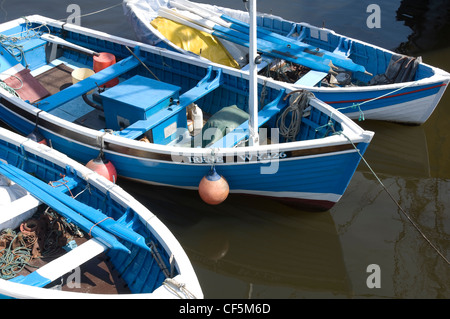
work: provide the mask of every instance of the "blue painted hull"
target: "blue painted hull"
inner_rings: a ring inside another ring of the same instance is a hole
[[[18,199],[22,204],[13,202],[4,203],[4,209],[10,208],[0,219],[0,230],[11,228],[19,233],[18,226],[30,218],[45,221],[42,217],[48,206],[68,220],[66,214],[70,214],[68,207],[79,211],[72,215],[71,222],[84,231],[83,236],[66,233],[69,239],[77,240],[77,244],[65,255],[60,246],[56,247],[64,238],[55,239],[55,235],[48,236],[52,241],[40,246],[39,251],[45,258],[37,263],[28,259],[29,266],[24,271],[19,264],[13,269],[7,267],[9,263],[2,263],[0,274],[0,298],[91,298],[95,296],[103,298],[117,297],[122,298],[176,298],[182,296],[183,292],[165,288],[167,278],[185,281],[199,299],[203,296],[195,274],[187,257],[179,244],[170,232],[154,215],[118,186],[105,180],[82,165],[62,154],[0,127],[0,145],[1,173],[24,188],[23,192],[29,192]],[[81,272],[92,271],[85,263],[96,257],[95,265],[107,257],[128,287],[125,292],[116,282],[110,291],[105,285],[103,289],[95,289],[98,284],[107,277],[94,275],[88,279],[89,284],[80,279],[79,284],[62,290],[47,288],[64,282],[63,276],[81,266]],[[104,224],[106,220],[113,223],[125,233],[135,234],[127,238],[122,236]],[[39,241],[44,242],[47,228],[42,226],[37,234]],[[169,274],[162,269],[162,264],[169,269],[173,258],[177,261],[173,265],[173,273]],[[119,244],[111,246],[101,238],[108,238]],[[102,214],[101,219],[95,225],[92,219],[97,214]],[[144,242],[138,243],[131,238],[138,234]],[[160,263],[155,262],[155,251],[160,257]],[[31,204],[26,202],[28,196],[33,200]],[[59,225],[58,233],[65,233]],[[4,249],[2,255],[7,254],[9,249]],[[50,234],[57,231],[48,229]],[[100,234],[100,229],[104,230],[104,234]]]
[[[429,118],[438,104],[450,80],[449,73],[421,62],[412,81],[408,82],[377,85],[369,85],[372,76],[367,74],[353,72],[353,82],[358,83],[351,86],[323,86],[320,82],[296,81],[289,84],[298,89],[307,89],[314,93],[316,97],[327,103],[353,119],[363,119],[380,120],[412,124],[422,124]],[[280,17],[266,14],[260,14],[257,20],[258,28],[295,40],[304,45],[310,45],[327,53],[337,53],[350,59],[374,75],[384,74],[394,52],[338,34],[332,30],[316,27],[305,23],[288,21]],[[158,16],[158,9],[173,6],[167,1],[140,0],[140,1],[124,1],[124,7],[125,13],[139,40],[148,43],[189,55],[193,53],[180,48],[163,36],[149,22]],[[205,4],[196,4],[213,12],[243,21],[248,21],[248,13],[238,10]],[[279,81],[286,81],[287,76],[278,78]],[[268,72],[264,71],[260,75],[264,75]]]
[[[315,95],[326,103],[334,107],[341,112],[353,119],[364,120],[364,119],[381,120],[403,123],[418,124],[424,123],[431,115],[443,94],[448,84],[448,81],[440,81],[430,84],[416,85],[407,87],[391,88],[380,90],[368,90],[355,92],[337,91],[333,92],[316,90]]]
[[[227,180],[231,193],[237,193],[270,197],[294,203],[302,207],[320,210],[330,209],[340,198],[344,193],[361,159],[356,150],[350,149],[318,155],[308,155],[275,159],[271,162],[254,161],[257,156],[253,154],[253,161],[242,162],[245,157],[249,158],[249,155],[236,156],[233,163],[215,164],[217,172]],[[208,172],[211,167],[210,163],[193,163],[199,161],[194,157],[188,157],[181,159],[175,158],[175,162],[148,159],[144,157],[129,156],[105,150],[105,154],[107,159],[113,163],[119,176],[132,179],[141,182],[180,188],[197,189],[201,180]],[[52,146],[72,158],[82,163],[86,163],[98,155],[98,149],[79,143],[67,138],[56,135],[51,132],[40,130],[51,142]],[[368,147],[368,143],[359,143],[358,148],[362,156]],[[266,170],[274,166],[275,174],[261,174]],[[3,118],[10,123],[21,122],[16,118]],[[29,132],[32,126],[23,129],[22,134]],[[286,153],[281,152],[279,156],[284,157]]]
[[[280,144],[262,145],[258,147],[226,147],[222,149],[177,147],[158,144],[139,142],[139,133],[131,137],[133,124],[123,130],[108,134],[53,116],[53,105],[64,105],[77,86],[56,93],[43,101],[40,109],[16,99],[1,97],[0,104],[1,120],[24,135],[28,135],[38,122],[39,130],[54,148],[84,164],[99,155],[101,140],[103,139],[105,158],[113,163],[119,176],[146,183],[191,189],[197,189],[201,180],[211,168],[211,152],[215,152],[215,168],[227,180],[232,193],[265,196],[299,203],[303,207],[322,210],[330,209],[344,193],[374,133],[364,131],[352,121],[338,113],[317,99],[311,101],[310,109],[302,120],[301,129],[293,143],[280,140]],[[180,100],[185,102],[192,86],[199,93],[197,82],[203,78],[211,66],[203,61],[168,52],[163,56],[157,47],[143,46],[140,50],[141,56],[161,80],[181,87]],[[218,88],[196,101],[204,112],[213,114],[225,106],[236,105],[243,110],[248,110],[248,81],[243,71],[220,69],[223,74],[222,81]],[[134,61],[133,66],[124,71],[130,77],[145,74],[146,70],[130,57],[126,58],[130,53],[120,44],[109,42],[108,37],[85,30],[79,35],[76,29],[68,35],[68,39],[79,45],[89,46],[92,50],[103,50],[107,48],[114,48],[113,52],[124,59],[115,65],[119,70],[125,62]],[[280,87],[277,83],[258,83],[265,92],[267,101],[284,101],[281,97],[291,88]],[[275,126],[275,118],[268,102],[258,115],[268,114],[266,125],[270,128]],[[67,58],[89,65],[87,58],[67,51]],[[57,23],[49,22],[54,24],[54,33],[59,31]],[[280,102],[278,111],[287,106]],[[37,120],[36,113],[44,109]],[[176,152],[181,152],[187,156],[178,156]],[[130,41],[129,46],[137,45]],[[338,134],[332,134],[334,129]]]
[[[225,177],[230,187],[230,192],[271,197],[296,203],[303,207],[324,210],[329,209],[338,201],[345,191],[361,159],[355,149],[348,148],[345,150],[317,155],[293,156],[286,156],[286,152],[281,152],[278,159],[268,162],[255,161],[258,155],[253,155],[253,161],[248,161],[249,154],[237,156],[229,163],[216,163],[215,167],[218,173]],[[211,164],[207,163],[198,163],[199,159],[195,157],[189,157],[179,158],[174,154],[174,161],[156,160],[144,157],[131,156],[105,150],[106,158],[113,163],[119,176],[128,178],[141,182],[190,189],[197,189],[200,181],[209,171]],[[82,163],[86,163],[98,155],[99,149],[41,129],[41,133],[50,141],[53,147],[72,158]],[[28,134],[33,128],[32,124],[22,120],[14,114],[4,112],[3,107],[0,111],[3,120],[7,123],[19,123],[14,127],[24,134]],[[362,156],[368,147],[368,143],[359,143],[358,148]],[[272,174],[261,174],[270,168],[272,164],[276,172]]]

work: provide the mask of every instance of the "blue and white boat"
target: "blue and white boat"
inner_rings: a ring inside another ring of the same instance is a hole
[[[203,293],[191,263],[180,244],[169,230],[157,217],[119,186],[56,150],[0,127],[0,298],[48,298],[52,299],[67,298],[203,298]]]
[[[262,57],[259,75],[272,78],[289,84],[298,89],[308,89],[320,99],[353,119],[368,119],[389,121],[412,124],[422,124],[427,120],[437,106],[449,83],[450,73],[422,62],[420,58],[404,56],[368,43],[339,34],[330,29],[313,26],[307,23],[289,21],[277,16],[266,14],[258,14],[258,49]],[[218,55],[208,55],[204,42],[202,46],[193,44],[192,38],[198,39],[213,36],[234,59],[238,68],[247,69],[246,55],[249,45],[247,24],[249,20],[249,12],[183,0],[123,0],[124,11],[139,41],[191,55],[199,54],[207,58],[213,58]],[[192,30],[203,31],[202,36],[196,36]],[[169,26],[176,27],[176,33]],[[168,20],[176,24],[166,24]],[[330,62],[336,67],[329,67]]]
[[[37,128],[51,146],[84,164],[101,154],[113,164],[119,176],[140,182],[189,189],[198,189],[202,178],[213,179],[211,172],[216,172],[226,183],[230,193],[264,196],[294,202],[304,207],[321,210],[328,210],[341,198],[373,136],[373,132],[365,131],[350,119],[306,92],[298,92],[277,82],[249,76],[248,72],[216,64],[194,57],[39,16],[29,16],[0,25],[0,31],[3,35],[1,74],[6,85],[0,89],[0,119],[22,134],[27,135]],[[105,55],[112,56],[115,63],[74,84],[70,75],[75,71],[95,68],[96,57]],[[24,87],[33,87],[32,94],[24,93]],[[258,86],[258,95],[252,87]],[[8,39],[12,44],[8,50]]]

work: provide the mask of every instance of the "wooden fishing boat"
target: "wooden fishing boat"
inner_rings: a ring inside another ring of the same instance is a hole
[[[438,104],[450,80],[450,73],[424,63],[419,58],[409,57],[339,34],[329,29],[316,27],[306,23],[289,21],[277,16],[259,13],[257,22],[258,26],[258,50],[263,58],[259,68],[260,75],[288,83],[296,88],[308,89],[320,99],[353,119],[366,119],[381,120],[413,124],[422,124],[428,119]],[[246,69],[248,46],[248,28],[249,14],[243,11],[182,0],[124,0],[123,5],[125,13],[133,28],[139,41],[163,47],[187,54],[198,54],[211,59],[215,54],[209,54],[205,47],[214,41],[197,44],[192,39],[212,37],[221,44],[218,50],[224,50],[234,57],[235,67]],[[192,33],[200,31],[202,36],[196,36]],[[225,63],[223,58],[219,63]]]
[[[210,204],[218,204],[226,198],[228,192],[271,197],[292,202],[311,209],[328,210],[340,199],[373,136],[373,132],[365,131],[341,113],[317,99],[308,92],[299,92],[275,82],[250,77],[246,72],[167,50],[39,16],[29,16],[0,25],[3,36],[2,74],[6,77],[4,89],[0,89],[0,119],[22,134],[27,135],[37,129],[54,148],[84,164],[102,154],[105,160],[113,164],[119,176],[141,182],[190,189],[198,189],[202,198]],[[70,74],[94,68],[99,65],[105,67],[79,82],[73,81]],[[8,51],[7,40],[15,41]],[[34,87],[27,92],[25,87]]]
[[[182,247],[165,225],[146,208],[120,187],[56,150],[0,127],[0,159],[1,193],[2,199],[0,217],[0,298],[189,298],[203,298],[202,291],[192,266]]]

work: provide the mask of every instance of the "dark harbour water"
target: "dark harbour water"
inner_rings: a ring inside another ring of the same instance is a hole
[[[361,298],[450,299],[450,268],[419,234],[380,185],[370,170],[361,163],[345,194],[337,205],[326,213],[313,213],[299,210],[270,200],[231,195],[224,204],[214,207],[202,203],[196,192],[141,185],[119,180],[119,184],[139,199],[171,229],[190,257],[202,285],[206,298],[298,299],[307,298]],[[358,124],[377,133],[364,157],[395,199],[439,250],[450,260],[450,92],[446,93],[431,118],[423,126],[407,126],[398,124],[366,121]],[[331,1],[280,0],[276,1],[259,0],[258,11],[272,13],[294,21],[303,21],[315,25],[323,25],[338,32],[391,49],[422,57],[425,62],[449,71],[450,65],[449,23],[450,17],[449,1],[382,0],[372,1],[349,0]],[[0,0],[0,22],[31,14],[40,14],[58,19],[66,18],[69,14],[66,10],[69,4],[75,3],[80,6],[82,15],[117,4],[121,1],[98,0],[94,1]],[[128,38],[135,38],[123,15],[122,8],[118,6],[103,12],[81,18],[81,25]],[[370,28],[366,25],[368,4],[378,4],[381,10],[381,28]],[[379,265],[381,288],[368,288],[367,280],[371,273],[369,265]],[[242,0],[202,0],[202,2],[244,9]]]

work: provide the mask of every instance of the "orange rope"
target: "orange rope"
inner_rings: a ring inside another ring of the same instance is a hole
[[[63,181],[50,181],[48,184],[53,187],[55,188],[60,186],[63,185],[67,188],[72,198],[74,198],[74,196],[71,191],[67,184],[69,181],[65,179],[66,176],[62,174],[59,175],[61,176]],[[59,183],[60,185],[55,186],[54,183]]]
[[[91,232],[93,228],[99,224],[107,219],[114,219],[111,217],[107,217],[105,218],[100,221],[96,223],[90,228],[89,232],[89,236],[91,236]]]

